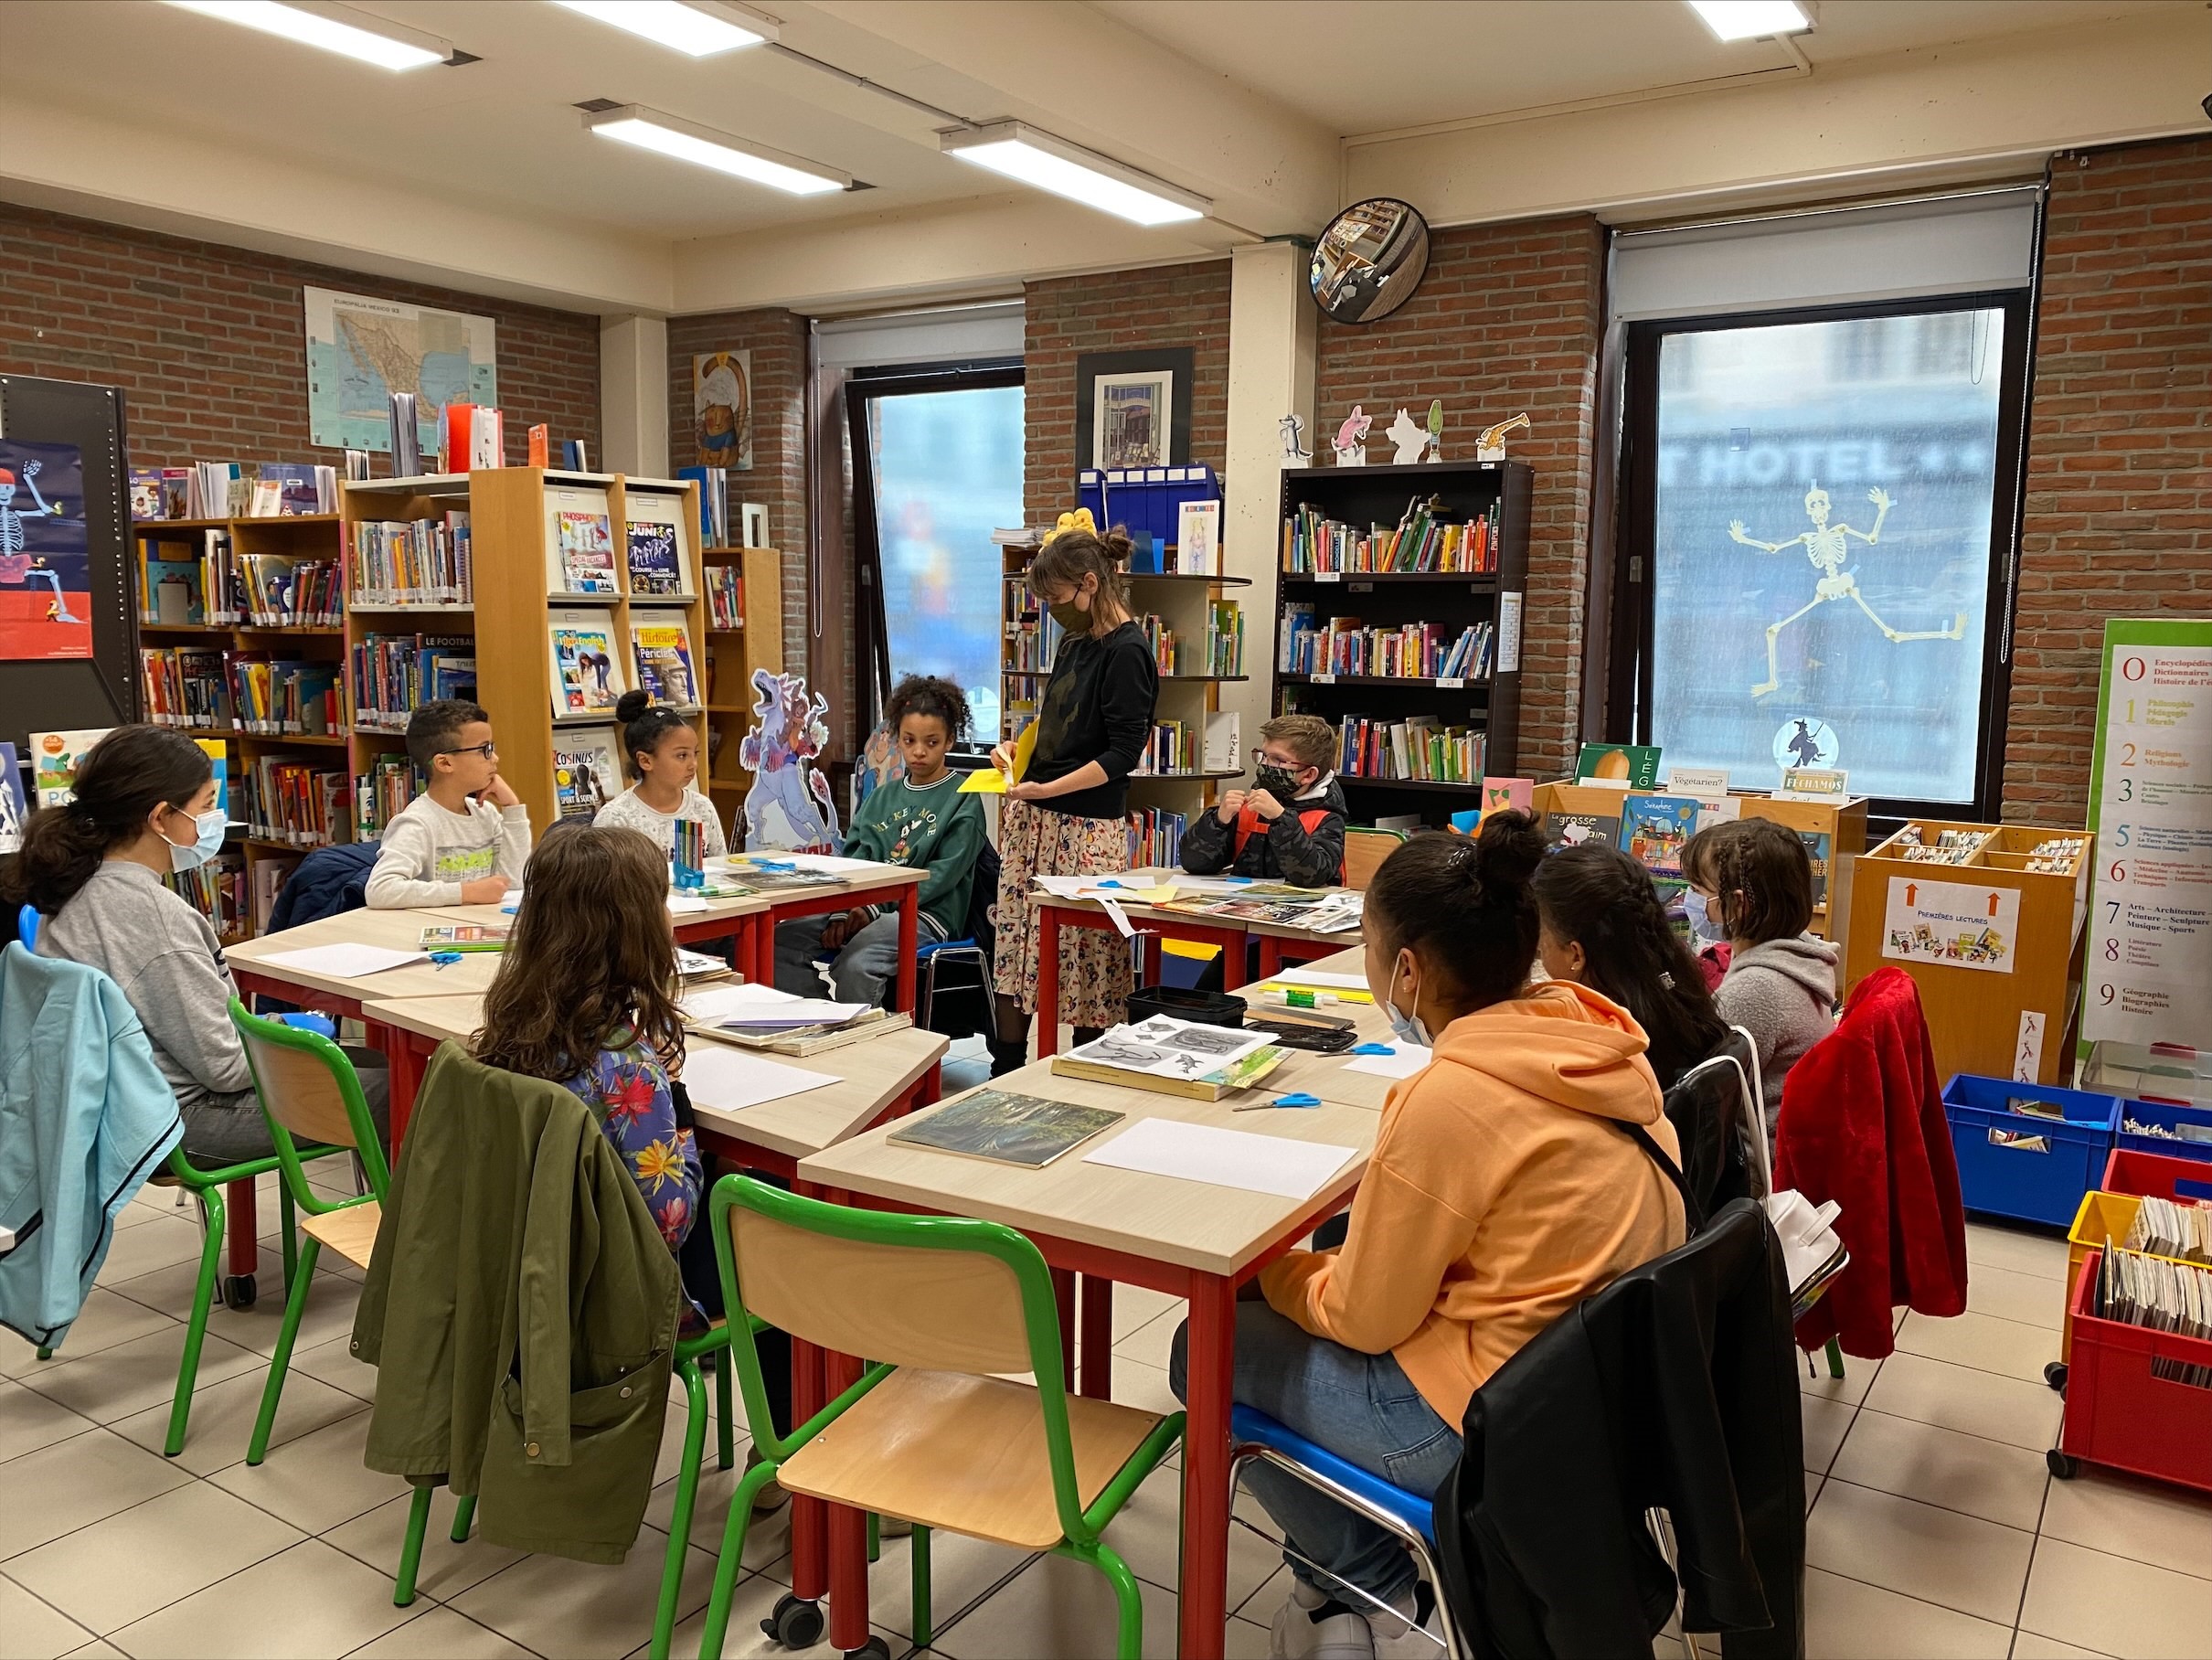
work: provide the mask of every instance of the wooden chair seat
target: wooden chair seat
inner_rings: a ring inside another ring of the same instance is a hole
[[[368,1267],[381,1218],[380,1204],[372,1199],[327,1212],[301,1214],[298,1223],[303,1231],[361,1268]]]
[[[1048,1549],[1064,1537],[1053,1495],[1040,1399],[1034,1386],[994,1378],[905,1368],[892,1374],[780,1467],[777,1479],[791,1492],[1030,1550]],[[1086,1509],[1161,1421],[1162,1415],[1072,1395],[1067,1400],[1079,1495]]]

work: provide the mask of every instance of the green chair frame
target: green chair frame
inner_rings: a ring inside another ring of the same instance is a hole
[[[1142,1644],[1142,1599],[1138,1580],[1122,1558],[1101,1539],[1102,1531],[1182,1439],[1185,1414],[1164,1416],[1087,1509],[1080,1504],[1067,1406],[1058,1306],[1049,1269],[1035,1244],[1012,1228],[979,1219],[912,1217],[839,1206],[792,1194],[738,1174],[717,1181],[708,1206],[725,1305],[734,1315],[746,1310],[729,1223],[730,1212],[744,1208],[776,1223],[865,1245],[975,1253],[994,1258],[1012,1272],[1017,1285],[1046,1435],[1048,1459],[1062,1538],[1051,1552],[1088,1564],[1106,1577],[1117,1600],[1119,1660],[1138,1660]],[[739,1484],[728,1513],[701,1643],[701,1660],[720,1660],[755,1494],[798,1452],[898,1369],[893,1365],[869,1364],[859,1379],[788,1435],[776,1434],[768,1410],[761,1367],[749,1317],[748,1341],[730,1345],[749,1426],[760,1460]],[[917,1523],[912,1529],[912,1646],[920,1650],[931,1644],[930,1529]]]
[[[322,1244],[312,1234],[295,1246],[293,1212],[320,1216],[385,1201],[390,1178],[381,1143],[353,1064],[337,1044],[319,1034],[250,1014],[235,996],[229,1003],[230,1019],[243,1039],[260,1104],[272,1139],[285,1215],[287,1304],[245,1462],[250,1466],[262,1463]],[[352,1153],[358,1158],[370,1192],[350,1200],[332,1201],[319,1195],[306,1178],[301,1145],[271,1103],[255,1046],[263,1045],[309,1055],[327,1070],[338,1092],[353,1138],[353,1146],[322,1149]]]

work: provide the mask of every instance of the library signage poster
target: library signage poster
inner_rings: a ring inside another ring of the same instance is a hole
[[[76,445],[0,441],[0,660],[92,659],[90,579],[82,458]]]

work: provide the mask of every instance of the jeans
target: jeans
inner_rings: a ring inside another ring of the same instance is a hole
[[[1238,1303],[1232,1397],[1405,1491],[1431,1497],[1462,1456],[1462,1436],[1427,1404],[1391,1355],[1369,1356],[1313,1335],[1260,1301]],[[1410,1597],[1418,1577],[1415,1562],[1398,1538],[1295,1478],[1256,1461],[1244,1466],[1241,1477],[1302,1557],[1379,1600],[1402,1601]],[[1169,1382],[1178,1399],[1187,1399],[1187,1323],[1175,1336]],[[1306,1584],[1334,1594],[1327,1579],[1286,1552],[1292,1573]]]
[[[878,1005],[886,986],[898,974],[899,911],[892,908],[851,935],[830,965],[830,977],[835,1001]],[[774,984],[777,989],[801,996],[821,996],[822,981],[813,961],[825,952],[820,938],[824,925],[840,912],[781,921],[776,928]],[[926,911],[918,915],[917,944],[937,942],[947,937]]]
[[[274,1156],[274,1143],[255,1091],[249,1090],[233,1095],[210,1095],[183,1111],[183,1149],[187,1158],[198,1167],[216,1167]],[[389,1144],[389,1077],[386,1057],[377,1050],[349,1044],[341,1046],[354,1066],[374,1123],[386,1145]]]

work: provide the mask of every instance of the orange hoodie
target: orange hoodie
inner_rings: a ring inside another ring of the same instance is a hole
[[[1456,1429],[1475,1389],[1537,1333],[1614,1277],[1684,1242],[1685,1213],[1671,1181],[1617,1123],[1639,1123],[1671,1157],[1679,1156],[1639,1026],[1622,1008],[1588,988],[1555,981],[1452,1022],[1440,1037],[1430,1066],[1394,1087],[1384,1108],[1375,1152],[1352,1206],[1347,1240],[1336,1253],[1293,1252],[1261,1273],[1266,1301],[1308,1332],[1367,1354],[1392,1353],[1426,1401]]]

